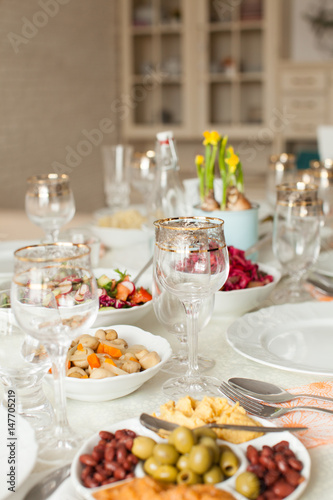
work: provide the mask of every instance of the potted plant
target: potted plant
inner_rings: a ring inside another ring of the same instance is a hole
[[[222,218],[225,222],[225,231],[227,244],[245,250],[257,242],[258,236],[258,205],[250,202],[244,194],[244,182],[242,166],[239,156],[235,152],[232,146],[227,147],[228,137],[220,135],[216,130],[203,132],[204,140],[205,154],[196,156],[195,161],[199,182],[200,205],[194,208],[195,214]],[[214,186],[214,182],[216,169],[220,174],[222,185],[221,198],[217,201]]]

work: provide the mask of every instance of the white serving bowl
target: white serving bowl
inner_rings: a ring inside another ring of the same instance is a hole
[[[96,319],[92,327],[102,327],[117,324],[125,324],[134,325],[148,313],[153,310],[153,302],[152,300],[142,305],[135,306],[131,308],[115,309],[111,308],[98,311]],[[112,269],[98,268],[93,270],[96,280],[104,274],[110,278],[114,278],[119,279],[119,275]],[[138,288],[143,287],[147,289],[151,292],[152,288],[152,275],[146,272],[139,280],[136,286]],[[133,279],[138,272],[127,269],[128,273]]]
[[[156,365],[141,372],[102,379],[79,379],[70,377],[66,377],[65,384],[66,393],[67,397],[81,401],[94,402],[107,401],[119,398],[127,395],[135,391],[156,374],[171,356],[172,352],[171,346],[166,339],[143,330],[135,326],[123,325],[116,325],[111,327],[117,331],[119,337],[125,339],[129,345],[140,344],[144,345],[150,351],[156,351],[162,360]],[[52,383],[52,376],[48,374],[45,378],[48,382]],[[92,336],[98,328],[88,331]]]
[[[273,282],[263,286],[231,291],[219,291],[215,293],[214,315],[215,314],[226,316],[238,316],[246,313],[253,309],[263,305],[277,284],[281,277],[281,272],[274,267],[265,264],[257,263],[261,271],[273,276]],[[273,305],[268,303],[264,305]]]
[[[98,225],[98,220],[104,216],[110,214],[110,209],[102,209],[94,212],[94,222],[90,225],[90,229],[96,237],[97,236],[104,245],[109,248],[121,248],[131,246],[149,241],[151,236],[150,232],[143,229],[133,229],[129,228],[127,229],[112,227],[103,227]],[[137,211],[141,212],[140,207]]]

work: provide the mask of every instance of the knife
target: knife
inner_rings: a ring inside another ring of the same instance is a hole
[[[275,427],[253,426],[247,425],[225,424],[210,423],[201,427],[217,428],[234,430],[247,431],[268,433],[273,432],[278,432],[291,431],[291,432],[307,430],[307,427]],[[140,417],[140,423],[147,428],[155,432],[161,431],[159,430],[173,432],[171,431],[180,426],[174,423],[169,422],[150,415],[143,412]]]
[[[70,474],[71,464],[66,464],[66,465],[53,471],[31,488],[24,498],[23,500],[45,500],[51,496],[51,495],[59,486]]]
[[[260,236],[257,242],[246,250],[245,253],[245,257],[247,257],[258,250],[265,244],[272,241],[272,233],[267,233],[261,236]]]

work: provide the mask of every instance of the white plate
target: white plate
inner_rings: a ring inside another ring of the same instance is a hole
[[[314,265],[314,270],[320,273],[328,276],[333,277],[333,250],[329,250],[331,251],[327,251],[320,253],[318,259]]]
[[[333,376],[332,354],[333,350],[333,303],[307,302],[299,304],[287,304],[265,308],[253,313],[249,313],[234,322],[227,330],[227,340],[236,351],[245,357],[266,365],[284,369],[290,371],[313,374]]]
[[[144,304],[130,308],[129,308],[104,310],[99,311],[93,327],[114,325],[115,324],[128,324],[132,325],[145,316],[150,311],[153,309],[153,302],[152,300]],[[98,278],[104,274],[111,278],[119,279],[119,275],[112,269],[98,268],[94,270],[95,277]],[[152,286],[152,275],[147,273],[142,276],[138,282],[137,287],[143,286],[151,292]],[[137,271],[121,268],[122,272],[126,270],[133,280],[137,273]]]
[[[262,305],[267,300],[280,279],[281,275],[280,271],[273,267],[265,264],[257,263],[259,267],[259,270],[273,276],[273,282],[262,286],[238,290],[226,291],[219,291],[215,293],[214,313],[227,316],[237,316],[245,313],[253,309]]]
[[[14,259],[13,255],[16,250],[23,247],[40,243],[40,241],[35,240],[31,241],[23,240],[13,240],[7,241],[0,242],[0,273],[7,273],[13,271],[14,267]]]
[[[100,379],[80,379],[66,376],[65,383],[66,394],[69,398],[82,401],[95,402],[108,401],[125,396],[135,391],[159,372],[162,367],[168,360],[172,354],[172,350],[170,345],[166,339],[143,330],[135,326],[123,325],[113,325],[120,338],[125,339],[129,345],[142,344],[150,351],[156,351],[161,359],[158,364],[141,372]],[[53,383],[52,375],[46,375],[45,380],[50,383]],[[88,332],[93,335],[97,328]]]
[[[289,500],[295,500],[301,496],[307,486],[310,475],[311,462],[308,452],[302,443],[293,435],[289,432],[285,431],[277,434],[266,434],[263,436],[239,445],[227,444],[237,455],[240,461],[240,466],[236,474],[232,477],[219,484],[219,487],[230,492],[239,500],[243,500],[246,498],[235,491],[235,482],[237,475],[244,471],[247,465],[247,461],[245,457],[247,447],[250,443],[258,449],[265,445],[271,446],[283,440],[289,441],[290,447],[295,453],[298,459],[303,462],[303,466],[302,474],[305,479],[292,494],[285,498]],[[90,453],[100,439],[97,432],[82,446],[74,458],[71,469],[71,474],[72,482],[77,492],[81,494],[86,500],[93,500],[92,492],[110,487],[110,484],[104,487],[89,489],[81,485],[80,476],[83,467],[79,461],[80,454]],[[151,437],[157,441],[164,441],[153,432],[147,429],[141,425],[138,418],[131,418],[133,419],[124,420],[102,430],[106,430],[112,432],[124,428],[133,430],[138,434]],[[262,419],[255,419],[265,425],[274,425]],[[142,476],[142,470],[140,467],[136,473],[137,476]],[[114,483],[115,486],[120,483]]]
[[[10,466],[15,467],[15,490],[17,490],[25,481],[34,467],[37,457],[38,446],[35,437],[34,431],[28,422],[23,418],[16,414],[16,432],[17,440],[14,441],[14,445],[12,453],[8,445],[11,441],[8,434],[9,427],[8,422],[8,414],[7,410],[1,407],[0,410],[0,470],[0,500],[13,497],[13,493],[8,490],[9,484],[7,484],[7,475],[10,471]],[[15,459],[15,463],[11,464],[8,462]]]

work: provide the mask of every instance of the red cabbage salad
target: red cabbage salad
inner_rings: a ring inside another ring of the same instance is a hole
[[[228,277],[224,285],[220,290],[223,291],[230,291],[263,286],[272,282],[274,277],[259,269],[259,266],[251,261],[245,258],[245,252],[232,246],[228,246],[229,258],[229,264],[230,268]]]

